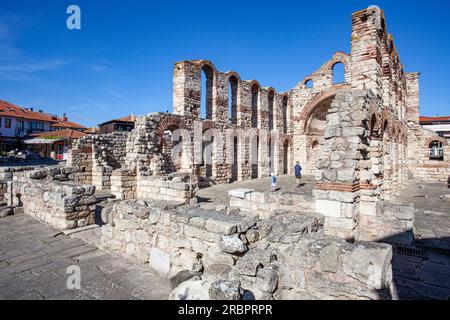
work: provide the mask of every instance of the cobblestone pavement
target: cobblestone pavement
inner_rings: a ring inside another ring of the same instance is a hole
[[[229,200],[228,191],[240,188],[252,189],[259,192],[270,192],[271,186],[270,178],[263,178],[261,179],[256,179],[244,181],[241,181],[229,184],[218,185],[207,188],[200,189],[196,194],[200,199],[200,201],[212,204],[228,204]],[[300,194],[312,195],[312,190],[313,190],[315,181],[313,176],[303,176],[302,185],[297,189],[294,175],[285,175],[277,177],[277,192],[288,192]]]
[[[83,300],[103,299],[108,300],[150,299],[155,300],[168,298],[170,290],[170,283],[148,269],[133,265],[123,259],[104,252],[75,237],[66,236],[46,225],[36,221],[25,215],[19,214],[0,219],[0,299],[16,300],[20,299]],[[81,290],[68,290],[67,285],[67,267],[72,265],[80,266],[81,276]]]

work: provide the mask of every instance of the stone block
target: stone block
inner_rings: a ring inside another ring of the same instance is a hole
[[[316,199],[315,204],[316,212],[321,214],[327,217],[337,217],[335,218],[341,217],[341,202],[328,200],[318,199]]]
[[[251,189],[246,189],[243,188],[239,189],[230,190],[227,194],[231,197],[239,198],[240,199],[244,199],[246,195],[247,194],[255,191]]]
[[[154,247],[153,246],[150,250],[150,258],[149,263],[151,267],[159,272],[164,273],[169,273],[171,265],[171,261],[170,254],[158,248]]]

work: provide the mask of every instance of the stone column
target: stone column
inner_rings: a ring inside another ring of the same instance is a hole
[[[368,116],[368,104],[373,98],[373,93],[367,91],[358,90],[338,93],[332,103],[327,115],[324,137],[325,138],[321,145],[321,151],[317,162],[316,183],[314,193],[317,212],[325,215],[324,234],[350,239],[355,237],[359,218],[361,189],[361,170],[365,170],[363,160],[368,167],[366,155],[368,150],[367,139],[368,133],[365,126]]]

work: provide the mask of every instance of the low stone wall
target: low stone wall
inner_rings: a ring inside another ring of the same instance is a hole
[[[234,239],[237,244],[241,244],[241,249],[244,253],[247,249],[239,237],[244,234],[256,224],[256,219],[249,217],[245,218],[223,215],[217,212],[203,210],[196,207],[190,208],[177,207],[178,203],[158,202],[148,202],[131,200],[116,204],[101,215],[106,217],[108,224],[102,227],[102,248],[110,250],[144,264],[148,263],[153,268],[163,273],[169,273],[173,275],[182,270],[192,270],[196,266],[207,266],[217,263],[233,265],[235,260],[232,255],[222,251],[220,243],[222,239]]]
[[[349,243],[334,237],[327,237],[317,234],[313,237],[302,237],[299,242],[287,245],[273,242],[262,243],[256,248],[248,252],[236,265],[242,287],[248,290],[258,299],[269,299],[273,298],[285,300],[300,299],[340,299],[360,300],[371,299],[393,299],[391,258],[392,260],[392,249],[390,245],[371,243]]]
[[[77,140],[69,151],[67,165],[82,168],[75,174],[75,182],[82,184],[91,184],[95,186],[100,190],[109,190],[111,185],[110,178],[113,170],[120,168],[125,163],[126,153],[126,142],[128,138],[128,133],[116,132],[103,135],[91,135],[83,137]]]
[[[107,224],[102,227],[101,245],[103,249],[117,253],[139,263],[146,264],[171,278],[176,285],[196,275],[200,277],[193,281],[196,286],[207,286],[206,293],[212,299],[225,296],[215,293],[218,283],[239,287],[234,298],[277,299],[391,299],[392,274],[391,269],[392,250],[390,245],[373,243],[348,243],[341,239],[321,235],[323,220],[320,215],[291,213],[260,220],[255,216],[243,216],[204,210],[194,205],[178,207],[174,204],[149,202],[133,200],[118,203],[104,210],[102,215]],[[176,288],[173,297],[180,296]],[[181,286],[191,286],[189,281]]]
[[[414,177],[421,179],[426,182],[437,183],[449,183],[450,179],[450,160],[440,162],[438,161],[432,161],[428,160],[416,166],[414,172]],[[446,156],[450,157],[450,154]]]
[[[315,210],[315,203],[313,197],[307,195],[284,192],[274,194],[259,192],[249,189],[237,189],[229,191],[230,202],[229,203],[230,207],[235,207],[240,209],[242,213],[254,214],[261,218],[269,218],[278,212],[285,211],[308,213],[313,213]]]
[[[136,198],[137,183],[136,180],[136,174],[135,170],[129,169],[119,169],[112,172],[111,179],[111,194],[115,196],[119,200],[127,200]]]
[[[7,182],[13,180],[13,176],[16,172],[17,173],[34,170],[39,169],[41,169],[45,167],[44,165],[38,165],[34,166],[18,166],[0,167],[0,201],[4,201],[4,195],[6,194],[7,190]],[[57,168],[57,166],[52,166],[52,168]],[[48,165],[47,168],[51,168]]]
[[[75,185],[71,182],[67,182],[73,173],[72,168],[51,168],[47,169],[30,171],[14,175],[13,181],[8,182],[8,190],[6,196],[9,206],[23,207],[24,213],[49,224],[58,229],[63,230],[71,229],[88,225],[94,223],[94,218],[95,205],[98,201],[95,196],[95,187],[91,186],[83,186]]]
[[[409,246],[413,244],[414,240],[413,228],[414,224],[414,216],[415,210],[413,204],[400,204],[384,201],[376,202],[376,208],[375,212],[362,210],[359,219],[358,233],[357,237],[359,240],[370,241],[380,241]]]
[[[173,174],[165,177],[155,176],[150,176],[138,175],[136,183],[136,198],[145,200],[168,201],[173,201],[184,204],[188,204],[194,196],[194,190],[195,186],[189,182],[189,175],[179,174]]]

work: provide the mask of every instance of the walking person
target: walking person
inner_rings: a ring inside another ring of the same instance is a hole
[[[276,190],[276,188],[277,178],[273,172],[271,174],[271,192],[275,192]]]
[[[295,167],[294,168],[295,173],[296,183],[297,188],[300,187],[302,176],[302,168],[297,160]]]

